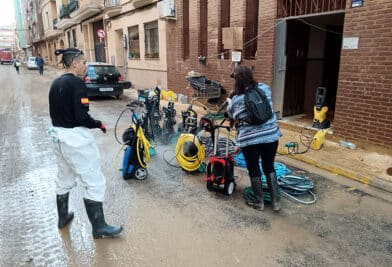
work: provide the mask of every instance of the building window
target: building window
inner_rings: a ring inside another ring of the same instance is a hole
[[[139,32],[138,25],[136,25],[128,28],[129,44],[129,51],[128,58],[131,59],[140,59],[140,55],[139,36]]]
[[[71,35],[69,30],[67,33],[68,46],[69,48],[72,47],[71,44]]]
[[[246,16],[245,25],[244,48],[244,58],[247,59],[255,59],[257,50],[258,22],[259,1],[250,0],[246,0]]]
[[[189,47],[190,41],[189,22],[189,0],[183,0],[183,59],[188,59],[190,56],[190,45]]]
[[[220,24],[220,28],[218,32],[218,54],[219,52],[218,58],[222,58],[229,59],[230,54],[228,49],[224,49],[224,46],[222,42],[222,28],[230,27],[230,0],[221,0]]]
[[[145,36],[145,58],[159,58],[159,40],[158,25],[158,21],[148,23],[144,24]]]
[[[72,31],[73,46],[73,47],[77,47],[76,32],[76,31],[74,28]]]
[[[208,37],[208,1],[206,0],[200,0],[200,22],[199,41],[199,55],[206,56],[207,56],[208,51],[207,47]]]

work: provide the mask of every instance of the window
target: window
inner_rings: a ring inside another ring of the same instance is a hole
[[[199,50],[199,55],[206,56],[207,56],[208,52],[207,46],[208,38],[208,27],[207,29],[208,23],[208,4],[207,0],[200,0],[200,22],[199,41],[199,45],[200,43]]]
[[[139,32],[138,25],[136,25],[128,28],[129,44],[129,51],[128,58],[131,59],[140,59],[140,55],[139,36]]]
[[[230,57],[229,50],[224,48],[222,41],[222,28],[230,27],[230,0],[221,0],[220,24],[220,28],[218,32],[218,54],[219,52],[218,58],[221,58],[221,53],[223,53],[224,58],[227,59]]]
[[[68,45],[69,49],[71,46],[71,38],[70,31],[67,32]]]
[[[158,25],[158,21],[148,23],[144,24],[145,36],[145,58],[159,58],[159,42]]]
[[[190,56],[190,45],[189,47],[190,41],[189,22],[189,0],[183,0],[183,59],[188,59]]]
[[[76,32],[76,31],[74,28],[72,31],[73,46],[73,47],[77,47]]]
[[[259,1],[250,0],[246,0],[246,18],[245,25],[244,48],[244,58],[247,59],[255,59],[257,48],[258,24],[258,19]]]

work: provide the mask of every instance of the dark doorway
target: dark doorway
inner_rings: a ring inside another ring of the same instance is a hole
[[[305,88],[305,80],[306,76],[307,60],[309,36],[309,26],[297,20],[289,20],[287,23],[286,55],[287,56],[286,69],[285,87],[283,111],[283,116],[288,116],[303,113]]]
[[[94,22],[93,25],[94,42],[95,56],[95,60],[98,62],[106,62],[105,44],[105,40],[103,38],[99,38],[97,33],[99,29],[104,29],[103,22],[101,19],[100,21]]]
[[[287,20],[286,54],[286,66],[285,83],[283,103],[283,117],[301,114],[313,114],[313,109],[316,97],[316,92],[318,87],[325,87],[327,96],[325,104],[329,109],[329,118],[333,120],[333,114],[335,106],[338,82],[342,36],[344,20],[344,12],[340,13],[321,15]]]

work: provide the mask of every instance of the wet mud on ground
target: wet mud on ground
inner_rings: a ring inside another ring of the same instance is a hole
[[[267,266],[392,266],[392,203],[360,191],[335,183],[316,173],[306,173],[314,180],[318,200],[316,204],[307,206],[294,203],[286,199],[282,199],[282,211],[278,214],[273,213],[268,205],[263,213],[246,207],[242,194],[243,189],[249,185],[248,177],[243,175],[232,197],[207,191],[203,175],[192,175],[166,164],[162,156],[170,157],[170,153],[165,151],[174,149],[174,145],[160,145],[148,168],[149,176],[145,181],[123,180],[120,173],[113,165],[113,159],[120,146],[114,139],[114,127],[117,117],[125,107],[128,99],[116,100],[105,98],[91,100],[91,115],[105,122],[109,132],[105,135],[98,130],[93,130],[101,152],[102,169],[107,179],[107,188],[104,207],[108,223],[121,223],[125,229],[121,238],[104,240],[94,240],[84,207],[82,189],[79,185],[71,192],[70,205],[76,216],[70,226],[60,232],[57,228],[54,179],[57,169],[46,130],[50,127],[47,98],[50,81],[54,76],[51,72],[40,78],[35,71],[21,70],[19,77],[11,66],[0,66],[0,76],[2,87],[0,91],[0,180],[0,266]],[[120,122],[119,133],[128,123],[125,116]]]

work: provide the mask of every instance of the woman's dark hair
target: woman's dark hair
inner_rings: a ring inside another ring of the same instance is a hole
[[[234,69],[235,89],[235,94],[237,95],[244,94],[247,89],[252,87],[256,85],[256,81],[254,79],[252,71],[249,67],[245,66],[239,66]]]
[[[58,49],[54,52],[56,56],[61,55],[62,53],[62,58],[60,62],[61,63],[62,63],[65,68],[67,68],[71,66],[71,64],[74,60],[75,59],[84,54],[82,50],[75,48],[68,48],[66,49]]]

